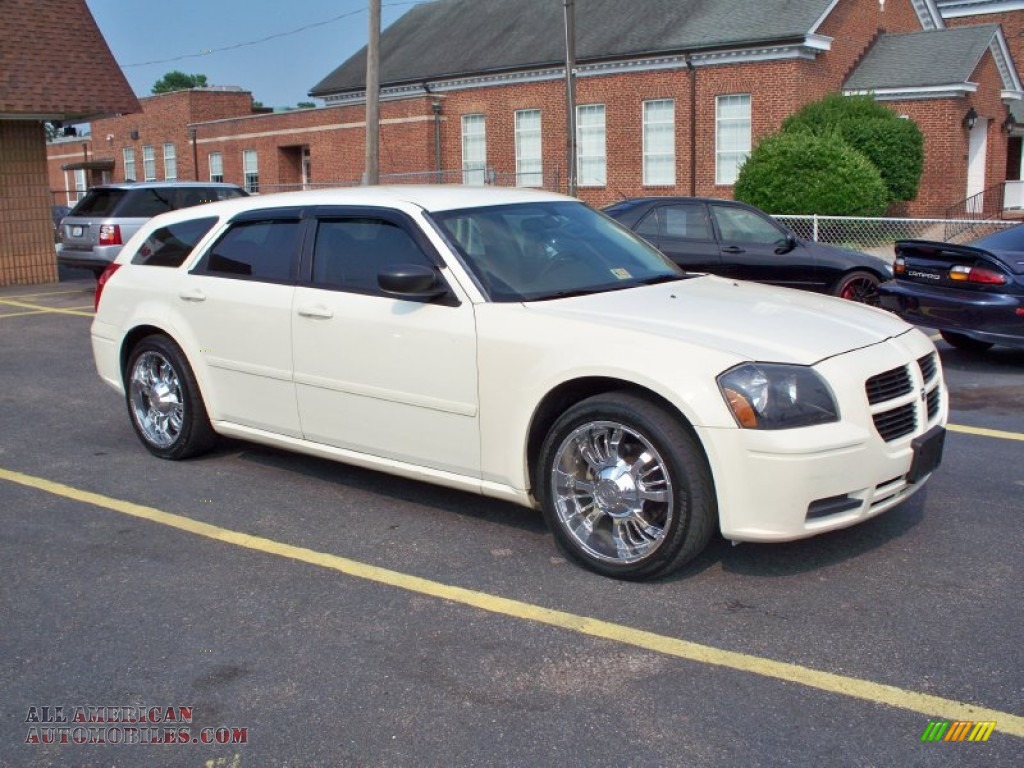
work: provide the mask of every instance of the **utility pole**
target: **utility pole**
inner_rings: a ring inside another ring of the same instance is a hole
[[[364,185],[375,185],[379,183],[379,46],[380,33],[381,0],[369,0],[369,36],[367,50],[366,91],[366,113],[365,168],[363,180]]]
[[[576,113],[575,68],[576,55],[575,44],[575,0],[564,0],[564,9],[566,48],[566,67],[565,72],[567,133],[566,138],[567,150],[567,176],[568,194],[576,197],[577,189]]]

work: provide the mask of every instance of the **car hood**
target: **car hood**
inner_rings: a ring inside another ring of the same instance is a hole
[[[548,315],[664,336],[734,354],[744,359],[809,365],[833,356],[872,345],[907,332],[911,327],[892,314],[848,301],[804,292],[709,276],[700,276],[671,283],[526,304],[529,310]]]

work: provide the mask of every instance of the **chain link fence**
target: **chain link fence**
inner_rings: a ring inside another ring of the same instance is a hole
[[[848,217],[808,215],[776,215],[776,219],[802,238],[874,254],[889,259],[893,257],[895,241],[903,239],[936,240],[963,243],[1019,223],[1015,221],[992,219],[987,220],[969,219],[927,219]]]

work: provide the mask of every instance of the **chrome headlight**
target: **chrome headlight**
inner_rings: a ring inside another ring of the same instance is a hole
[[[773,430],[808,426],[839,421],[838,407],[829,386],[817,372],[806,366],[763,363],[744,363],[718,376],[719,387],[738,424],[743,428]]]

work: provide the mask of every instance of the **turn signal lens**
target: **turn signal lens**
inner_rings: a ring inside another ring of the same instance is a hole
[[[757,428],[758,423],[757,416],[751,403],[741,394],[735,390],[730,388],[724,388],[724,392],[728,403],[736,418],[740,425],[745,428]]]
[[[900,257],[895,259],[893,267],[894,273],[896,275],[903,275],[906,271],[906,264],[903,258]]]
[[[99,232],[99,245],[122,245],[122,240],[119,225],[114,225],[108,224],[106,225],[101,225]]]
[[[952,281],[994,285],[1004,285],[1007,281],[1006,276],[999,272],[988,268],[975,266],[958,265],[951,268],[949,273],[949,277]]]

